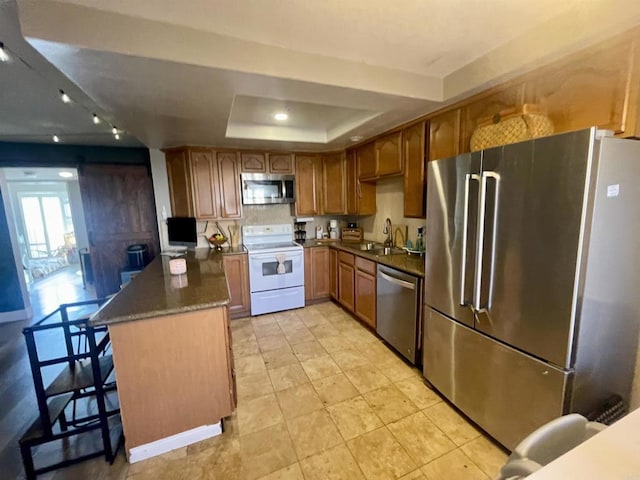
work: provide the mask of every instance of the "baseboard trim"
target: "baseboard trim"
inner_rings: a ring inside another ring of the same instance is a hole
[[[216,424],[202,426],[183,432],[152,442],[129,449],[128,454],[129,463],[135,463],[197,442],[222,434],[222,428],[221,421]]]

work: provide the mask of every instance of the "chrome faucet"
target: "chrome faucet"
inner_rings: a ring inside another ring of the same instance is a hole
[[[396,227],[394,231],[393,240],[394,246],[399,247],[397,246],[404,247],[406,243],[405,235],[402,231],[400,227]],[[397,241],[397,236],[399,233],[402,240],[402,241],[399,245]]]
[[[384,246],[388,247],[392,247],[393,245],[393,239],[392,226],[390,218],[386,218],[385,223],[383,230],[383,233],[387,236],[385,240],[384,241]]]

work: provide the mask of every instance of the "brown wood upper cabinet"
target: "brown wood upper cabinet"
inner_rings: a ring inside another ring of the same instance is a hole
[[[193,206],[190,170],[188,155],[188,151],[183,148],[178,150],[169,150],[165,152],[166,163],[169,187],[170,201],[173,215],[188,216],[193,216]]]
[[[293,154],[283,153],[246,152],[245,152],[241,152],[241,172],[254,173],[294,174],[293,161]]]
[[[461,153],[460,145],[461,131],[461,112],[459,108],[454,110],[447,111],[429,119],[429,160],[451,157]]]
[[[322,159],[319,155],[296,155],[295,162],[296,177],[295,186],[296,196],[295,207],[296,215],[322,215]]]
[[[228,219],[241,217],[240,185],[239,178],[237,152],[216,152],[212,149],[187,147],[165,151],[166,157],[172,212],[173,216],[192,216],[204,220],[221,218]]]
[[[357,171],[358,179],[362,181],[375,180],[376,176],[376,150],[374,141],[356,148],[357,164]]]
[[[403,171],[402,144],[402,131],[380,137],[375,141],[376,159],[376,178],[398,175],[402,175]]]
[[[358,179],[361,181],[375,181],[380,178],[401,175],[404,171],[403,167],[402,148],[402,132],[400,131],[379,137],[373,142],[368,143],[357,148],[356,153],[358,169]]]
[[[293,158],[292,154],[273,154],[269,153],[268,156],[268,160],[269,172],[277,174],[294,174],[294,165]]]
[[[322,174],[323,195],[322,210],[324,214],[342,214],[346,213],[346,172],[345,157],[343,152],[322,155],[323,175]]]
[[[426,185],[425,130],[425,123],[421,122],[404,130],[403,135],[402,152],[404,160],[404,217],[424,218],[426,213],[425,203]]]
[[[356,150],[348,150],[346,153],[346,213],[350,215],[372,215],[376,213],[376,183],[361,183],[358,177],[358,158]]]

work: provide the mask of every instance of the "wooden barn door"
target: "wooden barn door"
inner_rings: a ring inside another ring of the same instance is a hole
[[[152,181],[149,169],[141,165],[84,165],[79,170],[79,181],[86,221],[90,247],[91,262],[95,279],[96,294],[99,298],[117,292],[120,286],[120,273],[127,265],[128,260],[126,250],[130,244],[143,244],[147,246],[149,258],[155,257],[159,252],[159,243]]]

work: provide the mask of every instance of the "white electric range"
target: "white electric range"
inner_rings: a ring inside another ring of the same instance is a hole
[[[304,307],[305,303],[304,292],[304,254],[302,246],[293,242],[293,226],[289,224],[278,224],[274,225],[242,226],[243,243],[248,252],[250,293],[251,297],[251,315],[257,315],[296,308]]]

